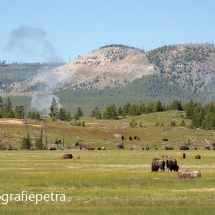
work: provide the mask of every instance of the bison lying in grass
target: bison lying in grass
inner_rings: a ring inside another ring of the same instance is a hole
[[[63,159],[72,159],[73,158],[72,154],[65,154],[60,158]]]
[[[186,170],[179,170],[178,173],[177,177],[180,178],[197,178],[201,177],[201,175],[200,171],[196,171]]]
[[[201,156],[199,154],[195,156],[195,159],[201,159]]]

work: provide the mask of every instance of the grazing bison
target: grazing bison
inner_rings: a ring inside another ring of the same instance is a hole
[[[117,144],[117,148],[120,149],[124,149],[124,144]]]
[[[149,147],[146,147],[146,150],[149,150]]]
[[[166,138],[162,138],[162,141],[168,141],[168,139]]]
[[[186,154],[184,152],[182,155],[183,159],[187,158],[186,157]]]
[[[72,154],[65,154],[60,158],[63,159],[72,159],[73,158]]]
[[[179,166],[177,164],[177,160],[173,158],[170,158],[166,160],[166,166],[169,172],[170,170],[172,172],[173,171],[178,172],[179,168]]]
[[[49,147],[49,150],[56,150],[56,147]]]
[[[206,151],[207,150],[211,150],[209,146],[205,146]]]
[[[180,145],[179,150],[189,150],[189,147],[187,146],[181,146]]]
[[[180,170],[178,173],[177,177],[180,178],[197,178],[201,177],[201,175],[200,171],[196,171],[186,170]]]
[[[133,140],[133,139],[130,135],[129,140]]]
[[[161,160],[158,158],[154,158],[151,164],[151,172],[158,172],[159,169],[161,169],[161,173],[163,171],[164,173],[165,169],[165,161]]]
[[[194,147],[194,150],[197,150],[197,147]]]
[[[79,146],[79,142],[77,142],[76,141],[75,146]]]
[[[201,159],[201,156],[199,154],[195,156],[195,159]]]
[[[165,148],[164,146],[165,150],[173,150],[173,147],[171,146],[165,146]]]
[[[140,140],[138,136],[134,136],[135,141],[136,140]]]
[[[56,139],[55,144],[57,144],[61,143],[61,140],[57,140]]]

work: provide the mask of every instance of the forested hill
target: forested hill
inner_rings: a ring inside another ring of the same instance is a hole
[[[66,64],[27,64],[29,63],[19,64],[15,63],[7,64],[5,60],[0,62],[0,96],[23,96],[23,92],[28,92],[28,95],[42,89],[47,86],[52,87],[52,92],[59,96],[62,105],[72,111],[74,107],[80,106],[89,113],[96,105],[103,108],[112,103],[119,105],[123,105],[127,102],[132,103],[147,103],[158,100],[167,105],[175,99],[179,99],[182,103],[186,103],[191,98],[204,104],[208,103],[214,100],[215,90],[215,46],[212,44],[191,44],[163,46],[147,52],[133,47],[115,44],[105,46],[86,54],[80,55],[72,61]],[[20,99],[16,99],[18,103]]]
[[[76,107],[81,107],[85,115],[91,115],[92,110],[97,106],[103,112],[108,105],[115,104],[117,107],[125,105],[126,103],[135,104],[145,103],[146,104],[160,100],[162,104],[170,105],[173,100],[176,99],[180,100],[184,104],[192,98],[195,101],[201,101],[201,95],[199,94],[189,93],[185,90],[175,85],[170,85],[167,80],[164,79],[157,76],[146,76],[131,83],[122,88],[116,89],[111,89],[97,90],[99,89],[84,90],[80,89],[71,91],[69,90],[63,91],[57,94],[65,108],[69,110],[73,113],[78,108]]]

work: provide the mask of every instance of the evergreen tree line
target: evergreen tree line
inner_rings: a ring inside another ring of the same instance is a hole
[[[91,116],[97,119],[119,119],[119,117],[132,116],[138,116],[144,114],[173,110],[184,111],[187,119],[191,119],[191,127],[196,128],[211,129],[215,129],[215,102],[212,102],[204,106],[199,102],[195,102],[191,99],[188,103],[182,105],[181,101],[174,99],[170,105],[163,105],[159,100],[156,102],[151,102],[147,105],[143,103],[139,104],[134,104],[126,103],[123,107],[119,106],[118,109],[115,104],[110,105],[106,107],[105,112],[101,113],[97,105],[92,112]],[[72,118],[76,120],[77,120],[84,115],[80,106],[78,108],[74,116],[72,117],[70,111],[68,111],[62,107],[58,110],[58,105],[55,98],[53,98],[49,110],[50,110],[49,115],[53,121],[58,120],[67,121],[71,121]],[[11,118],[24,119],[25,115],[25,111],[24,106],[16,106],[14,111],[12,108],[12,104],[9,96],[4,104],[0,95],[0,118]],[[35,119],[40,120],[41,117],[39,112],[29,111],[27,117],[30,119]]]
[[[122,107],[121,106],[117,108],[114,104],[111,105],[107,107],[103,114],[102,115],[98,108],[97,105],[93,111],[91,116],[96,118],[97,119],[119,119],[119,116],[125,117],[126,116],[138,116],[142,114],[145,114],[166,111],[173,110],[184,111],[187,119],[191,119],[191,128],[214,129],[215,129],[215,102],[212,102],[204,106],[199,102],[194,103],[192,99],[187,103],[183,105],[182,106],[181,102],[176,99],[168,106],[169,105],[162,105],[162,104],[159,100],[156,102],[150,102],[147,106],[143,103],[142,103],[138,105],[127,103]]]

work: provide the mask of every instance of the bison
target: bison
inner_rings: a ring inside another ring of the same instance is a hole
[[[180,145],[179,150],[189,150],[189,147],[187,146],[181,146]]]
[[[180,178],[197,178],[201,177],[201,172],[199,171],[183,170],[180,170],[178,173],[177,177]]]
[[[93,147],[87,146],[86,149],[89,150],[95,150],[95,148]]]
[[[57,140],[56,139],[55,144],[57,144],[61,143],[61,140]]]
[[[165,146],[165,148],[164,146],[165,150],[173,150],[173,147],[171,146]]]
[[[65,154],[60,158],[63,159],[72,159],[73,158],[72,154]]]
[[[184,152],[182,155],[183,159],[187,158],[186,157],[186,154]]]
[[[199,154],[195,156],[195,159],[201,159],[201,156]]]
[[[124,149],[124,144],[117,144],[117,148],[120,149]]]
[[[164,173],[165,169],[165,161],[161,160],[158,158],[154,158],[151,164],[151,172],[158,172],[159,169],[161,169],[161,173],[163,171]]]
[[[166,166],[169,172],[170,170],[172,172],[173,171],[178,172],[179,168],[179,166],[177,164],[177,160],[173,158],[170,158],[166,160]]]
[[[162,155],[162,158],[172,158],[168,155]]]
[[[85,144],[81,144],[80,146],[80,150],[85,150],[87,146]]]
[[[168,138],[162,138],[162,141],[168,141]]]

